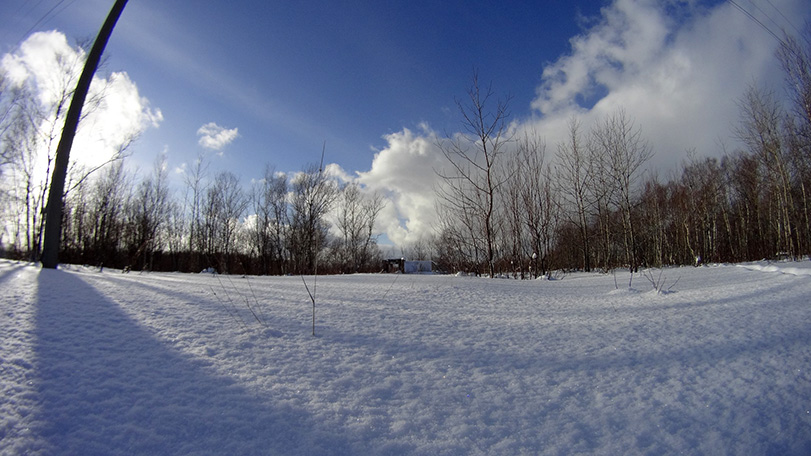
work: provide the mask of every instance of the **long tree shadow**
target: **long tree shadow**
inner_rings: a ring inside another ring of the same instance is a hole
[[[81,454],[354,454],[364,451],[352,446],[342,430],[319,429],[310,413],[287,404],[273,402],[274,398],[259,397],[229,378],[214,374],[201,362],[167,347],[124,313],[119,306],[101,295],[77,275],[60,271],[42,270],[38,277],[38,287],[35,352],[37,369],[36,387],[41,403],[40,411],[33,421],[32,431],[44,441],[44,453]]]

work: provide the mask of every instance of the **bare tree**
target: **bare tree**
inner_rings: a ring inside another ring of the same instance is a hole
[[[166,156],[160,155],[154,163],[152,174],[142,181],[138,186],[130,207],[130,228],[131,232],[129,249],[130,253],[130,265],[134,268],[153,269],[153,254],[158,246],[159,230],[167,220],[170,202],[166,166]]]
[[[24,94],[24,89],[10,84],[4,72],[0,70],[0,226],[4,227],[0,233],[0,245],[12,245],[14,249],[19,250],[21,225],[18,207],[15,170],[20,161],[20,149],[19,138],[32,138],[30,132],[11,133],[11,129],[29,129],[33,126],[24,116],[20,115],[21,107],[20,100],[31,99]]]
[[[63,119],[65,105],[72,93],[72,85],[75,81],[73,76],[76,62],[62,55],[55,55],[61,69],[52,88],[55,92],[43,98],[38,98],[33,87],[34,82],[26,80],[10,90],[4,90],[1,95],[6,99],[2,104],[11,106],[4,109],[5,124],[3,128],[2,144],[3,154],[10,162],[10,200],[17,208],[13,213],[16,243],[33,260],[38,258],[41,247],[41,236],[44,222],[41,216],[44,212],[48,187],[47,175],[50,171],[53,160],[53,145],[57,138],[59,122]]]
[[[518,188],[518,193],[510,198],[517,198],[518,211],[521,216],[521,222],[528,235],[527,249],[521,252],[522,256],[513,261],[520,261],[522,270],[525,262],[531,261],[532,277],[538,277],[547,273],[551,265],[554,235],[558,221],[558,211],[559,203],[551,167],[546,161],[546,143],[536,130],[525,133],[518,141],[517,154],[515,158],[516,165],[511,174],[509,186]]]
[[[556,240],[555,235],[560,224],[560,197],[557,188],[554,183],[554,173],[550,165],[544,166],[540,159],[535,163],[536,167],[534,173],[535,177],[533,185],[525,189],[524,198],[525,206],[531,204],[538,208],[537,216],[528,218],[527,222],[533,234],[534,242],[539,245],[537,258],[533,251],[533,270],[540,274],[549,276],[556,263],[553,257],[554,245]]]
[[[727,175],[724,180],[729,188],[728,192],[733,205],[733,236],[731,240],[737,245],[737,250],[740,254],[738,261],[744,260],[765,258],[773,254],[773,249],[766,247],[768,240],[764,206],[762,195],[765,194],[762,169],[757,158],[740,150],[735,154],[726,158],[726,171]]]
[[[798,210],[798,223],[805,234],[797,236],[799,250],[808,251],[811,247],[811,24],[806,24],[801,41],[789,35],[785,36],[778,51],[778,58],[784,71],[787,90],[791,99],[793,115],[787,116],[786,124],[789,160],[792,169],[793,187],[801,204]]]
[[[119,251],[125,226],[125,208],[129,206],[132,184],[131,179],[126,173],[122,162],[117,162],[105,170],[94,182],[91,197],[91,206],[88,212],[91,236],[92,263],[114,265]]]
[[[31,127],[31,122],[22,115],[20,111],[25,111],[21,102],[24,100],[31,100],[31,96],[27,96],[25,87],[16,87],[10,84],[4,71],[0,71],[0,178],[3,178],[3,173],[8,166],[15,164],[18,160],[19,151],[13,143],[9,143],[9,139],[17,138],[18,134],[7,136],[10,130],[21,120],[25,120],[28,127]]]
[[[341,260],[343,272],[350,273],[367,271],[373,258],[377,252],[374,228],[377,217],[384,206],[382,195],[375,193],[369,196],[364,196],[358,183],[350,183],[344,187],[338,200],[338,206],[336,226],[341,235],[337,251]]]
[[[37,150],[41,140],[35,126],[28,117],[27,108],[19,108],[20,104],[36,107],[28,97],[17,101],[18,105],[4,129],[2,140],[3,156],[9,161],[3,176],[5,206],[8,211],[6,225],[13,226],[12,238],[15,250],[34,256],[38,253],[38,237],[36,237],[36,228],[40,223],[41,197],[40,184],[35,173]]]
[[[292,179],[292,194],[290,222],[290,229],[288,239],[289,248],[295,272],[299,274],[310,274],[316,272],[317,257],[320,252],[327,244],[326,239],[328,230],[326,217],[333,205],[338,195],[338,189],[336,183],[328,179],[323,170],[322,166],[311,165]]]
[[[222,272],[230,272],[232,268],[232,255],[235,251],[235,241],[240,220],[249,202],[240,186],[239,179],[233,174],[224,170],[216,176],[211,186],[207,190],[203,207],[203,235],[206,248],[205,253],[211,261],[217,261],[219,268]]]
[[[796,117],[802,120],[805,143],[811,145],[811,137],[805,136],[811,134],[811,24],[807,24],[803,38],[807,46],[803,46],[801,41],[789,35],[785,35],[776,54],[784,71],[786,86],[792,102]]]
[[[437,172],[446,184],[438,189],[438,196],[448,214],[462,222],[470,229],[473,242],[477,244],[482,241],[488,275],[495,277],[495,250],[497,234],[495,217],[497,193],[507,178],[498,172],[500,157],[504,152],[504,144],[509,141],[508,110],[509,99],[496,101],[494,109],[490,104],[494,95],[491,87],[481,88],[478,79],[478,74],[474,72],[472,85],[468,91],[467,104],[457,100],[457,105],[462,116],[463,133],[439,142],[439,147],[450,166],[450,170]]]
[[[29,77],[12,85],[0,73],[0,176],[7,170],[5,182],[9,202],[16,206],[12,213],[10,222],[16,226],[14,237],[19,240],[14,242],[33,260],[39,259],[45,225],[46,206],[51,184],[49,177],[53,168],[58,140],[65,120],[68,104],[74,93],[84,54],[78,50],[72,50],[68,53],[57,53],[52,56],[58,69],[46,84]],[[91,174],[110,162],[123,158],[128,145],[132,142],[133,138],[129,138],[118,146],[118,153],[104,164],[90,169],[81,169],[72,164],[71,169],[65,171],[64,182],[70,170],[71,182],[60,190],[60,200],[72,190],[82,184]],[[87,98],[78,120],[82,120],[96,110],[103,103],[105,92],[103,88]]]
[[[414,260],[430,260],[434,259],[436,254],[435,250],[436,240],[434,236],[430,234],[421,234],[417,240],[408,245],[403,253],[404,257]]]
[[[643,166],[652,156],[652,150],[647,142],[643,138],[640,131],[627,116],[624,110],[620,110],[607,118],[594,129],[593,134],[595,149],[602,162],[602,167],[610,181],[611,187],[615,190],[613,202],[619,210],[622,219],[624,248],[627,263],[632,271],[637,271],[639,264],[636,242],[636,228],[632,216],[633,202],[638,189],[637,185],[643,170]]]
[[[598,234],[595,236],[594,265],[602,264],[602,270],[607,271],[616,267],[619,261],[616,245],[616,233],[615,200],[617,192],[616,184],[612,178],[609,160],[597,140],[593,131],[591,131],[588,138],[588,161],[590,181],[589,189],[593,213],[597,220],[593,225],[592,231]]]
[[[591,249],[588,229],[589,225],[589,214],[592,203],[590,199],[590,187],[592,179],[588,148],[581,137],[581,124],[577,118],[573,117],[568,122],[568,133],[566,142],[558,144],[556,175],[558,190],[567,218],[578,228],[583,271],[590,271],[592,266],[591,261]]]
[[[165,225],[165,245],[170,256],[171,266],[171,271],[180,271],[182,266],[181,259],[184,253],[185,241],[184,237],[186,226],[186,221],[184,218],[183,207],[175,198],[171,198],[167,208],[167,217]]]
[[[776,200],[774,219],[777,223],[778,249],[792,256],[797,256],[797,247],[793,220],[794,202],[792,192],[788,156],[781,126],[785,113],[771,92],[761,90],[754,86],[750,86],[739,104],[742,112],[741,124],[737,131],[738,136],[747,146],[752,154],[758,157],[767,174],[767,181]]]
[[[503,235],[499,237],[499,248],[502,258],[497,258],[500,267],[505,268],[509,266],[509,272],[515,277],[525,278],[526,274],[531,266],[526,260],[530,258],[533,248],[527,223],[530,216],[526,211],[525,203],[523,199],[526,187],[529,183],[526,174],[527,163],[523,163],[522,158],[515,154],[510,154],[504,166],[509,177],[505,183],[497,201],[497,218],[501,220]],[[537,213],[537,208],[532,206],[533,215]],[[519,148],[522,141],[519,141]]]
[[[687,230],[688,248],[693,258],[698,258],[702,261],[720,261],[721,232],[724,226],[722,216],[725,199],[725,181],[722,170],[717,159],[713,158],[697,159],[691,152],[689,160],[685,163],[680,183],[685,187],[685,201],[687,208],[687,224],[682,228]]]
[[[640,260],[646,264],[658,267],[663,265],[666,252],[666,234],[668,216],[665,212],[667,204],[667,188],[660,184],[656,175],[651,175],[644,183],[637,211],[641,229],[638,232],[640,248]]]
[[[285,232],[287,224],[287,179],[286,175],[278,173],[270,166],[266,166],[263,179],[254,188],[252,198],[255,214],[255,223],[252,229],[252,242],[260,258],[263,274],[279,273],[284,273],[284,252]]]
[[[191,270],[197,271],[201,268],[199,255],[205,248],[203,237],[203,201],[207,186],[206,180],[208,175],[208,162],[203,154],[199,154],[190,173],[184,175],[184,180],[186,185],[185,206],[185,215],[188,225],[186,236]]]

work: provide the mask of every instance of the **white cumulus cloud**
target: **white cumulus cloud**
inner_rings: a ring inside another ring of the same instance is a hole
[[[720,153],[719,143],[734,143],[732,130],[739,117],[738,101],[749,84],[755,83],[775,88],[782,82],[779,65],[774,55],[778,42],[748,17],[727,2],[708,9],[697,2],[664,2],[649,0],[617,0],[602,9],[602,16],[592,27],[570,40],[572,50],[546,67],[532,107],[538,114],[535,119],[526,122],[546,135],[549,143],[554,145],[565,130],[557,127],[573,114],[580,116],[585,127],[622,107],[651,142],[656,154],[652,165],[664,171],[671,169],[684,158],[686,149],[695,149],[701,156]],[[760,10],[749,7],[757,15],[769,13],[771,18],[797,18],[810,17],[807,3],[801,0],[776,0]],[[785,29],[792,30],[792,25],[784,22]],[[764,16],[761,22],[770,23]]]
[[[381,213],[377,225],[394,244],[402,246],[415,242],[422,236],[431,233],[436,222],[435,199],[434,189],[439,181],[436,171],[443,166],[443,158],[435,140],[435,135],[427,126],[423,126],[422,131],[415,133],[408,129],[383,136],[388,144],[385,148],[376,153],[369,171],[358,173],[358,181],[372,191],[378,191],[386,197],[388,203]]]
[[[64,117],[55,119],[56,105],[62,101],[61,115],[65,113],[85,60],[85,53],[81,48],[70,46],[64,34],[57,31],[32,33],[15,51],[5,54],[0,61],[0,71],[4,72],[10,82],[19,87],[26,87],[35,97],[45,115],[42,119],[39,128],[41,135],[54,135],[53,141],[42,138],[43,147],[37,153],[35,174],[44,174],[48,155],[53,154]],[[140,95],[137,86],[125,72],[115,72],[106,77],[96,74],[91,84],[82,119],[70,155],[71,162],[91,168],[104,163],[148,128],[157,128],[163,119],[161,111],[151,107],[148,99]],[[52,145],[52,150],[45,150],[48,144]]]
[[[516,134],[532,129],[544,137],[551,156],[567,131],[567,122],[573,114],[579,118],[585,131],[598,121],[622,108],[649,142],[656,154],[650,165],[663,175],[673,170],[686,156],[686,151],[692,149],[702,155],[718,155],[723,152],[722,142],[735,148],[733,130],[739,119],[738,101],[751,82],[779,90],[782,77],[774,52],[778,44],[772,36],[744,14],[726,2],[710,7],[695,1],[616,0],[601,9],[600,17],[589,20],[590,26],[570,40],[571,50],[549,64],[542,73],[530,117],[513,119]],[[382,213],[380,227],[395,244],[405,246],[432,232],[437,220],[434,189],[440,181],[435,172],[445,164],[436,144],[436,134],[424,126],[421,131],[404,130],[385,136],[387,145],[376,154],[369,171],[359,173],[359,182],[385,193],[391,202]],[[780,27],[793,32],[811,17],[807,0],[773,0],[759,9],[749,8],[764,24],[773,23],[763,15],[783,21]]]
[[[219,125],[214,122],[210,122],[202,126],[198,129],[197,134],[199,137],[198,143],[203,147],[211,150],[220,151],[226,146],[235,140],[239,136],[238,132],[238,128],[233,128],[229,129]]]

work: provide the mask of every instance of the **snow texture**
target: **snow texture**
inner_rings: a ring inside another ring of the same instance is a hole
[[[494,455],[547,454],[659,454],[811,455],[811,262],[711,266],[665,270],[663,280],[679,283],[667,294],[656,293],[641,275],[633,278],[632,288],[616,289],[613,275],[571,274],[557,280],[518,281],[432,275],[358,275],[317,277],[316,337],[311,336],[312,306],[300,277],[245,277],[204,274],[142,274],[74,267],[54,271],[2,260],[0,272],[0,454],[204,454],[371,454]]]

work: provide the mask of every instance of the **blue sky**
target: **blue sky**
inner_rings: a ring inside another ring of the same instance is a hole
[[[513,95],[515,115],[526,115],[543,67],[567,50],[569,38],[579,32],[582,18],[599,14],[600,2],[550,1],[539,7],[536,2],[351,2],[234,2],[213,1],[193,3],[137,0],[129,1],[107,49],[107,71],[126,71],[153,108],[159,108],[164,116],[159,129],[147,131],[136,146],[139,155],[157,154],[167,145],[173,163],[200,153],[196,133],[199,127],[210,122],[239,131],[239,137],[221,151],[230,169],[249,178],[256,169],[255,160],[272,163],[282,170],[297,170],[307,161],[316,161],[326,140],[328,159],[351,171],[368,169],[375,149],[386,145],[380,136],[425,122],[439,130],[456,129],[459,122],[453,98],[463,96],[475,67],[501,93]],[[0,15],[6,18],[0,36],[4,52],[25,38],[25,32],[44,16],[46,20],[31,31],[56,29],[65,33],[70,41],[94,37],[113,1],[81,0],[71,2],[7,0],[0,7]]]
[[[325,140],[329,157],[347,169],[362,169],[370,163],[373,146],[382,146],[381,135],[425,121],[442,128],[454,126],[453,97],[463,93],[475,66],[498,87],[514,94],[526,110],[544,63],[566,50],[567,38],[577,32],[578,11],[594,15],[599,5],[553,2],[542,11],[528,2],[507,7],[485,2],[469,6],[464,2],[404,2],[398,6],[387,6],[385,1],[356,2],[350,7],[334,2],[287,3],[277,2],[229,2],[197,2],[192,9],[186,3],[136,0],[129,2],[107,50],[109,71],[126,71],[146,98],[165,115],[159,132],[150,133],[138,150],[167,144],[175,154],[195,153],[197,128],[209,122],[239,130],[239,138],[224,151],[234,159],[263,156],[282,169],[297,169],[308,154],[315,161]],[[75,1],[34,30],[58,29],[75,39],[90,37],[97,31],[112,1]],[[44,1],[32,9],[15,0],[4,2],[3,17],[15,17],[7,12],[19,13],[10,27],[4,26],[2,43],[7,50],[58,1]]]
[[[439,157],[431,137],[458,132],[461,126],[455,99],[464,97],[475,67],[498,95],[511,95],[511,115],[519,129],[536,129],[545,137],[552,155],[568,118],[577,114],[587,125],[620,108],[625,109],[649,140],[656,154],[653,164],[664,176],[694,148],[702,156],[735,147],[732,131],[737,120],[736,100],[751,82],[779,89],[780,76],[773,54],[777,41],[730,2],[625,0],[605,1],[511,1],[308,2],[226,1],[176,2],[133,0],[128,3],[107,48],[106,72],[125,72],[150,115],[140,139],[132,148],[132,164],[146,170],[158,154],[165,153],[172,170],[180,172],[202,152],[210,157],[211,171],[230,170],[248,182],[261,177],[265,163],[290,173],[317,161],[326,141],[326,160],[371,190],[383,192],[390,200],[379,227],[393,242],[404,245],[428,232],[434,220],[431,187]],[[113,0],[6,0],[0,4],[0,52],[16,54],[31,32],[58,30],[74,45],[76,39],[93,39]],[[737,4],[773,30],[793,33],[811,18],[808,0],[736,0]],[[206,129],[224,139],[201,144],[202,132]]]

